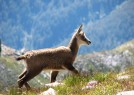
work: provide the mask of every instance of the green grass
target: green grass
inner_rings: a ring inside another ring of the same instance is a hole
[[[55,87],[53,88],[57,91],[58,95],[114,95],[118,92],[128,90],[133,90],[134,88],[134,80],[133,75],[134,71],[134,67],[132,67],[127,69],[123,72],[119,73],[102,73],[100,72],[96,73],[92,76],[88,75],[90,76],[69,76],[63,80],[63,83],[66,85]],[[20,90],[15,87],[12,87],[7,91],[8,95],[36,95],[48,89],[48,88],[43,87],[39,88],[35,88],[31,91],[26,91],[26,89],[22,88],[24,89]],[[81,89],[91,80],[97,80],[98,82],[98,84],[94,87],[96,88],[84,90]],[[119,76],[120,75],[130,75],[130,79],[118,80],[117,81],[117,76]]]

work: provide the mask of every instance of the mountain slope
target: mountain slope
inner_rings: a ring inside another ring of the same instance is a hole
[[[77,68],[81,71],[87,71],[85,72],[94,71],[104,71],[102,72],[111,71],[118,71],[123,70],[128,67],[134,66],[134,40],[133,40],[131,41],[130,41],[112,50],[107,51],[97,52],[89,54],[81,55],[77,58],[76,64],[75,64]]]

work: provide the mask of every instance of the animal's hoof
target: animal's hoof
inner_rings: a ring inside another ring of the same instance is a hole
[[[18,86],[20,89],[23,85],[23,81],[21,80],[17,80],[18,84]]]
[[[25,86],[27,90],[31,90],[31,88],[29,84],[27,83],[25,83]]]

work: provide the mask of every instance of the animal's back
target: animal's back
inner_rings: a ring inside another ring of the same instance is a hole
[[[37,65],[41,64],[47,68],[45,69],[62,69],[63,64],[68,64],[69,62],[69,64],[73,63],[74,59],[74,58],[71,52],[70,48],[62,46],[61,47],[55,48],[43,49],[30,51],[25,54],[25,56],[27,56],[26,62],[31,66],[30,64],[34,64],[32,65],[37,64]]]

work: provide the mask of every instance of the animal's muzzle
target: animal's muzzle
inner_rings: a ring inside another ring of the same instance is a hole
[[[87,41],[88,46],[90,43],[91,45],[91,41]]]

